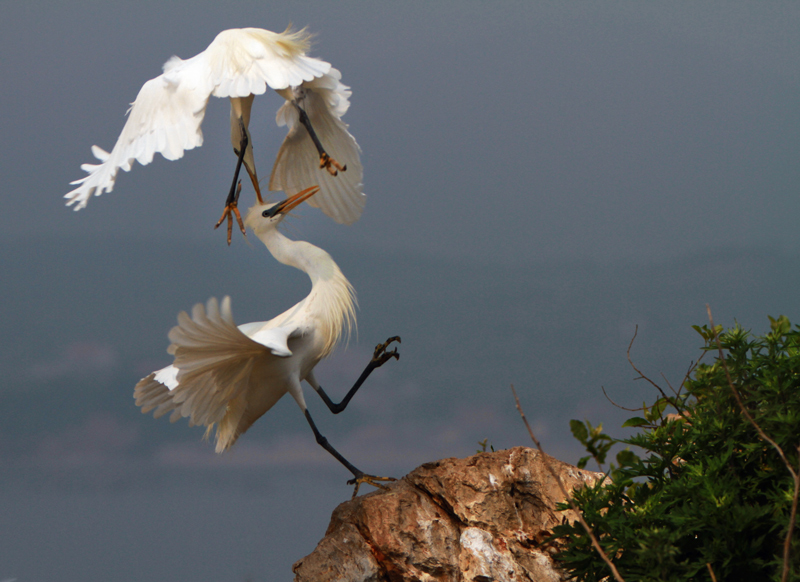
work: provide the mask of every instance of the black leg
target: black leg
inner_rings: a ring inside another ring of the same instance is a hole
[[[249,141],[247,137],[247,132],[242,119],[240,117],[239,122],[242,134],[239,150],[233,149],[238,157],[232,184],[222,216],[216,224],[215,229],[219,227],[227,216],[227,241],[229,246],[231,243],[232,223],[233,215],[235,215],[242,234],[246,236],[246,231],[238,209],[238,199],[241,188],[241,183],[238,178]],[[248,173],[255,184],[253,177],[248,168]]]
[[[387,351],[388,346],[394,341],[401,342],[400,336],[394,336],[389,338],[383,343],[376,346],[372,358],[360,376],[339,404],[333,402],[321,387],[317,388],[317,392],[333,414],[337,414],[341,412],[345,409],[349,402],[373,370],[381,366],[393,357],[399,360],[399,355],[396,348],[390,351]]]
[[[299,114],[300,121],[307,130],[318,152],[321,156],[326,153],[318,137],[311,124],[307,114],[305,111],[296,101],[292,101]]]
[[[350,463],[337,451],[333,447],[323,435],[318,430],[307,408],[304,412],[306,418],[314,433],[317,443],[332,455],[350,471],[355,476],[363,475],[363,472]]]
[[[376,481],[393,481],[397,479],[389,477],[379,477],[366,474],[358,469],[344,458],[328,441],[318,430],[307,408],[304,412],[306,418],[315,436],[316,442],[332,455],[354,475],[353,479],[347,481],[347,484],[356,485],[352,497],[355,497],[357,493],[361,483],[367,483],[380,488],[385,489],[387,488]]]
[[[238,156],[234,176],[228,197],[226,201],[226,206],[229,206],[234,203],[236,186],[246,150],[249,142],[243,120],[240,117],[239,122],[242,135],[239,151],[233,150]]]
[[[347,165],[342,166],[326,152],[319,139],[314,129],[306,112],[296,101],[292,101],[299,114],[299,120],[307,130],[320,156],[320,167],[326,169],[331,175],[336,176],[339,171],[346,171]]]

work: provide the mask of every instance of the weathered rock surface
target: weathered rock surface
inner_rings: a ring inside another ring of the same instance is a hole
[[[537,450],[520,447],[491,453],[481,453],[465,459],[447,459],[422,465],[384,491],[377,491],[341,504],[334,512],[325,537],[311,554],[294,564],[295,582],[328,581],[367,582],[432,581],[497,582],[556,581],[567,579],[555,568],[551,555],[540,544],[552,527],[564,519],[575,520],[573,512],[556,512],[554,506],[565,498]],[[553,467],[568,490],[594,481],[600,474],[582,470],[549,457]]]

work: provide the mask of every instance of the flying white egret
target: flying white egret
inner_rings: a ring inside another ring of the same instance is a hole
[[[178,315],[178,325],[169,332],[171,343],[168,351],[175,356],[173,364],[150,374],[135,386],[134,396],[143,413],[153,411],[156,418],[171,411],[171,422],[188,416],[190,426],[205,424],[208,436],[216,424],[216,450],[219,454],[230,448],[243,433],[287,392],[297,401],[313,431],[317,442],[345,466],[355,477],[347,483],[356,485],[354,496],[362,482],[382,487],[378,482],[392,479],[365,474],[350,463],[329,444],[316,427],[306,406],[301,386],[303,379],[311,385],[335,415],[342,411],[371,372],[392,358],[400,358],[396,348],[389,350],[388,345],[401,339],[395,336],[378,345],[364,371],[339,404],[333,403],[314,376],[313,369],[320,360],[328,355],[341,337],[355,322],[355,300],[353,288],[327,252],[307,242],[290,240],[276,230],[286,213],[317,192],[315,187],[301,192],[278,204],[257,204],[248,211],[246,222],[277,260],[306,272],[313,283],[309,295],[293,307],[269,321],[235,325],[228,296],[219,305],[215,298],[193,307],[191,318],[185,311]]]
[[[270,190],[298,191],[315,184],[320,185],[320,193],[310,202],[339,223],[350,224],[359,218],[365,203],[365,195],[361,192],[363,172],[360,160],[360,148],[341,119],[349,107],[350,88],[340,83],[341,73],[327,62],[307,56],[310,36],[305,30],[279,33],[256,28],[226,30],[220,33],[204,51],[186,61],[174,56],[165,63],[162,74],[144,84],[128,112],[128,119],[110,154],[96,145],[91,150],[100,163],[80,166],[88,175],[71,183],[78,186],[64,196],[76,210],[86,207],[90,196],[112,191],[118,170],[130,171],[134,160],[143,165],[150,163],[157,152],[169,160],[180,159],[185,151],[201,146],[203,141],[201,126],[209,96],[228,97],[231,103],[231,142],[237,157],[235,174],[218,227],[227,216],[229,244],[232,215],[236,217],[243,235],[245,231],[236,203],[234,192],[242,163],[251,178],[259,203],[263,203],[256,171],[250,134],[248,129],[254,96],[263,94],[269,86],[287,100],[277,112],[276,122],[289,130],[276,158],[269,185]]]

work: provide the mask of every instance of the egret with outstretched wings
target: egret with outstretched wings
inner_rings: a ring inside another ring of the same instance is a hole
[[[334,414],[341,412],[372,371],[392,358],[400,358],[396,348],[389,351],[389,345],[401,339],[395,336],[378,345],[364,371],[340,403],[333,403],[314,376],[313,369],[334,347],[355,322],[355,299],[352,287],[328,253],[308,242],[290,240],[277,231],[277,227],[287,212],[317,192],[311,188],[276,204],[257,204],[248,211],[246,222],[278,261],[305,271],[313,282],[310,294],[293,307],[269,321],[249,323],[236,327],[228,296],[219,303],[212,297],[206,305],[196,304],[190,316],[183,311],[178,317],[178,325],[171,330],[169,352],[175,356],[173,364],[150,374],[135,386],[134,396],[143,413],[154,411],[155,418],[170,413],[172,422],[187,416],[191,425],[205,425],[209,432],[216,426],[216,451],[220,453],[230,448],[246,430],[288,392],[300,406],[318,442],[353,474],[356,494],[362,482],[380,487],[379,481],[392,480],[363,473],[337,452],[319,432],[307,408],[301,386],[304,380],[313,387]]]
[[[161,75],[145,83],[129,110],[127,122],[110,154],[96,145],[91,150],[100,163],[81,165],[88,175],[71,183],[77,187],[64,196],[76,210],[86,207],[90,196],[112,191],[119,170],[129,171],[136,160],[143,165],[150,163],[157,152],[170,161],[181,158],[185,152],[203,144],[201,126],[210,96],[230,98],[231,106],[231,142],[237,157],[236,169],[223,214],[217,226],[227,217],[229,236],[233,216],[237,219],[240,229],[245,232],[237,206],[235,190],[242,164],[251,178],[259,203],[263,203],[256,171],[251,136],[248,129],[253,98],[271,88],[287,99],[276,115],[278,126],[288,126],[288,133],[276,158],[269,185],[270,190],[300,191],[318,183],[321,192],[308,203],[317,207],[339,223],[350,224],[359,218],[365,204],[359,146],[341,119],[349,107],[350,88],[341,83],[341,73],[327,62],[307,56],[310,35],[304,30],[278,33],[256,28],[224,30],[202,53],[185,60],[174,56],[166,62]]]

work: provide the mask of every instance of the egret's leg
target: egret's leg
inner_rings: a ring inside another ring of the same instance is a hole
[[[247,146],[249,142],[243,120],[240,117],[239,122],[241,127],[242,135],[240,146],[238,152],[234,150],[238,155],[237,162],[233,179],[229,194],[226,200],[226,205],[222,215],[215,227],[218,228],[227,216],[228,224],[228,234],[227,241],[229,246],[231,242],[232,224],[233,215],[235,216],[242,234],[246,236],[246,231],[240,214],[238,208],[238,195],[237,186],[239,174],[242,166]],[[245,166],[254,184],[256,184],[254,177],[247,166]],[[257,192],[260,201],[260,193],[257,188]],[[241,188],[241,184],[239,182],[239,192]]]
[[[264,204],[264,202],[260,190],[260,188],[257,177],[255,175],[251,170],[247,164],[243,164],[250,178],[255,190],[257,198],[259,204]]]
[[[366,483],[385,490],[388,488],[378,482],[381,481],[394,481],[397,479],[390,477],[381,477],[366,474],[358,469],[343,457],[328,441],[319,431],[313,421],[309,411],[305,409],[304,414],[315,436],[317,443],[332,455],[350,471],[354,475],[353,479],[347,481],[346,483],[356,485],[352,497],[356,496],[361,484]]]
[[[231,213],[235,214],[243,234],[246,236],[244,226],[243,227],[241,216],[238,210],[238,200],[241,190],[241,180],[239,180],[236,191],[235,197],[233,203],[226,205],[226,209],[219,221],[215,226],[215,229],[219,227],[227,215],[228,220],[227,225],[227,242],[229,246],[231,244],[232,228],[232,217]]]
[[[401,343],[400,336],[394,336],[389,338],[383,343],[376,346],[372,358],[360,376],[341,402],[337,404],[333,402],[321,387],[316,388],[318,393],[333,414],[337,414],[343,411],[349,402],[373,370],[381,366],[392,358],[399,359],[399,355],[396,347],[392,350],[387,350],[388,346],[393,342]]]
[[[339,171],[346,171],[347,166],[341,164],[327,153],[321,143],[305,111],[296,101],[292,101],[299,114],[299,120],[306,128],[320,156],[320,168],[324,168],[333,176],[337,176]]]

